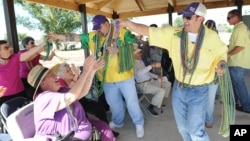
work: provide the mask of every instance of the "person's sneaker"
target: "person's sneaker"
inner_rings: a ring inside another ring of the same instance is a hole
[[[120,128],[124,126],[122,125],[118,125],[112,122],[112,121],[109,123],[109,127],[112,129],[116,128]]]
[[[155,108],[149,108],[148,106],[147,110],[150,115],[154,117],[158,117],[160,115],[153,109]]]
[[[141,138],[144,137],[144,129],[143,125],[136,125],[136,134],[137,138]]]

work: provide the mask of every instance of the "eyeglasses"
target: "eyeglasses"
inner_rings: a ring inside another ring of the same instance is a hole
[[[234,17],[236,16],[228,16],[227,19],[228,21]]]
[[[189,16],[183,15],[183,20],[185,18],[187,20],[191,20],[193,15],[191,16]],[[197,19],[199,17],[201,17],[199,15],[195,15]]]
[[[185,18],[187,20],[191,20],[192,18],[192,16],[187,16],[183,15],[183,20]]]
[[[34,45],[34,41],[31,41],[30,44],[33,45]]]

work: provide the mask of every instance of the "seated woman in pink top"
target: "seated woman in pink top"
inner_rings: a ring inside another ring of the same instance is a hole
[[[0,86],[7,88],[3,95],[0,95],[0,105],[4,102],[15,97],[20,96],[26,97],[24,90],[24,87],[20,78],[19,73],[20,68],[19,63],[23,61],[27,61],[31,58],[30,57],[40,53],[44,50],[45,46],[45,42],[41,44],[35,48],[31,49],[28,51],[24,53],[20,54],[13,53],[12,49],[6,40],[0,40]]]
[[[25,87],[25,91],[28,99],[32,100],[32,99],[34,92],[34,88],[28,84],[27,80],[27,76],[30,70],[36,65],[40,64],[39,61],[40,59],[44,59],[46,57],[38,53],[31,57],[31,60],[27,61],[20,62],[20,67],[19,74],[23,83],[24,87]],[[20,50],[18,53],[20,54],[25,52],[35,47],[36,47],[34,38],[27,36],[22,40],[22,44],[24,48],[24,50]],[[47,60],[51,60],[55,54],[54,51],[52,51]]]
[[[92,81],[96,71],[104,66],[104,61],[97,61],[94,56],[90,56],[86,59],[84,64],[85,68],[82,75],[80,75],[79,79],[70,87],[61,87],[56,74],[54,73],[58,67],[53,67],[50,69],[44,67],[40,65],[35,66],[28,75],[28,80],[29,84],[33,86],[37,91],[34,95],[34,119],[36,131],[36,136],[46,136],[52,140],[56,140],[52,137],[58,132],[64,136],[71,132],[71,131],[75,131],[74,139],[75,138],[82,140],[89,140],[92,132],[92,125],[96,127],[97,130],[101,132],[102,136],[102,141],[115,141],[115,138],[112,132],[107,123],[99,120],[89,119],[86,118],[85,112],[82,106],[78,100],[87,95],[92,83]]]

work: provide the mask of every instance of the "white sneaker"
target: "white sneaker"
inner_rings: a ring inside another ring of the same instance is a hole
[[[111,121],[109,124],[109,127],[112,129],[116,128],[120,128],[124,126],[122,125],[118,125]]]
[[[144,137],[144,129],[143,125],[136,125],[136,134],[137,138],[141,138]]]

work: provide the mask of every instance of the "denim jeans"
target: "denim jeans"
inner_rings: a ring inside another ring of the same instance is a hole
[[[236,104],[240,104],[241,105],[243,110],[246,111],[250,112],[250,96],[249,96],[247,88],[245,82],[244,76],[247,71],[249,71],[250,70],[239,67],[229,67],[230,74],[234,91]]]
[[[205,127],[205,118],[208,100],[208,87],[209,85],[198,86],[192,87],[179,87],[179,83],[177,81],[174,83],[173,90],[173,94],[172,101],[174,114],[177,125],[178,130],[181,135],[183,139],[183,141],[209,141],[209,138],[206,132]]]
[[[215,101],[216,91],[217,93],[218,84],[210,84],[208,87],[208,103],[207,107],[206,116],[205,122],[208,123],[213,123],[213,113]]]
[[[140,108],[137,94],[135,84],[134,77],[132,78],[124,81],[109,83],[104,83],[104,91],[107,102],[109,104],[112,115],[112,121],[117,125],[121,126],[124,124],[125,112],[124,99],[128,110],[128,112],[132,120],[135,125],[144,125],[144,120],[142,112]]]

